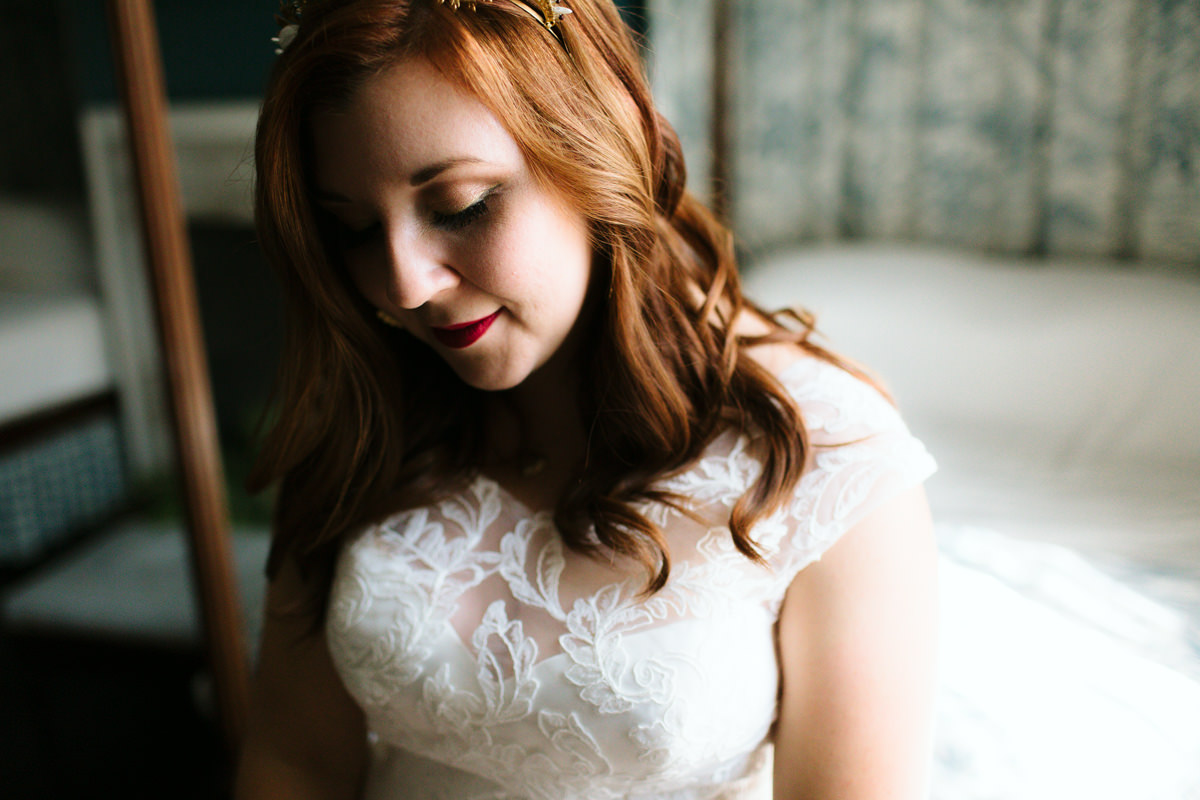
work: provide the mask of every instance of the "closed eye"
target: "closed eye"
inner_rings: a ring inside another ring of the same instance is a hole
[[[489,211],[488,201],[494,190],[489,190],[483,197],[464,209],[453,213],[433,212],[432,217],[432,224],[437,228],[448,231],[457,231],[466,228],[486,216]]]

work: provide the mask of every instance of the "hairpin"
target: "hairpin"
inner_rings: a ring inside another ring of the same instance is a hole
[[[561,5],[557,5],[551,0],[511,0],[511,2],[533,17],[549,31],[551,32],[562,16],[573,13],[571,9]],[[465,5],[473,9],[483,0],[437,0],[455,11]]]
[[[277,36],[270,40],[276,45],[275,54],[280,56],[293,41],[298,33],[300,20],[307,0],[281,0],[280,11],[276,16],[277,21],[282,25]]]

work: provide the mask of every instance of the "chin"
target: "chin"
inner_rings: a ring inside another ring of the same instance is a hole
[[[483,391],[495,392],[508,390],[520,385],[528,376],[528,372],[523,370],[504,369],[498,371],[473,369],[469,366],[455,367],[455,372],[464,383],[476,389]]]

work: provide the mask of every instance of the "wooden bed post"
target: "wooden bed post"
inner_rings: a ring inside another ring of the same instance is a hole
[[[713,33],[712,70],[710,89],[711,108],[709,121],[711,148],[710,172],[711,204],[714,212],[723,223],[730,224],[732,209],[732,171],[730,101],[732,77],[731,72],[733,62],[732,47],[734,17],[732,0],[714,0],[712,6],[712,29]]]
[[[135,173],[149,271],[151,276],[172,415],[174,439],[185,504],[192,568],[198,594],[205,646],[214,681],[218,715],[226,745],[234,753],[244,727],[248,707],[249,669],[231,553],[228,512],[214,411],[189,248],[172,144],[168,130],[166,93],[156,27],[150,0],[108,0],[112,39]]]

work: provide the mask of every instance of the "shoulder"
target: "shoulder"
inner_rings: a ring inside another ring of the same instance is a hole
[[[881,381],[867,378],[869,369],[840,356],[824,359],[797,343],[785,341],[747,345],[743,353],[775,376],[800,411],[811,443],[818,446],[832,445],[891,430],[907,432],[906,426],[892,401],[883,393]],[[753,337],[770,336],[779,330],[772,322],[747,313],[739,316],[735,326],[740,336]]]
[[[805,470],[789,500],[764,527],[764,535],[774,527],[775,539],[769,558],[778,576],[785,582],[809,564],[816,561],[851,528],[923,482],[936,470],[936,463],[921,441],[909,430],[896,406],[873,383],[841,366],[792,348],[783,348],[761,361],[776,377],[799,411],[808,441]]]
[[[834,363],[790,345],[769,345],[753,349],[752,356],[774,375],[799,410],[811,446],[818,450],[846,447],[872,440],[878,445],[886,439],[925,451],[907,427],[897,406],[885,393],[881,384],[868,379],[864,368],[853,371],[849,365]]]

